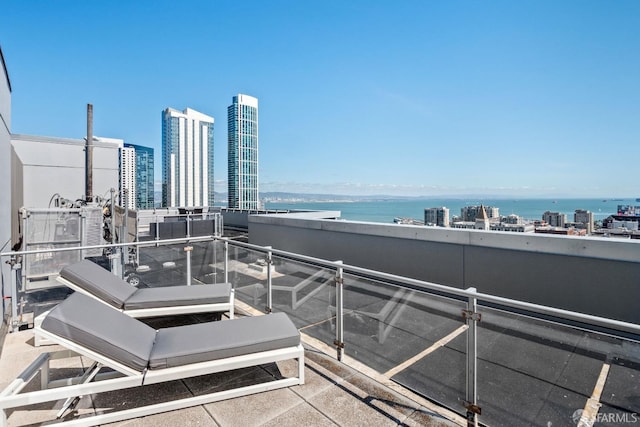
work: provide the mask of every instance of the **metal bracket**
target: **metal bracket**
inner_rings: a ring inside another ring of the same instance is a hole
[[[481,415],[481,408],[479,405],[475,404],[471,404],[467,402],[464,402],[464,405],[468,412],[473,413],[479,415]]]
[[[335,282],[336,286],[338,284],[343,285],[344,283],[344,278],[340,277],[335,277]]]
[[[268,314],[272,312],[272,309],[270,307],[266,306],[264,310],[266,314],[267,313]]]
[[[343,349],[345,348],[345,343],[337,340],[334,340],[333,344],[338,348]]]
[[[187,246],[183,248],[184,252],[192,252],[193,250],[193,246]]]
[[[462,317],[466,320],[470,320],[480,322],[482,317],[482,313],[475,312],[468,310],[463,310],[462,313]]]

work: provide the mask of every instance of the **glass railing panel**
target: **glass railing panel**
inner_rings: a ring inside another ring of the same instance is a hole
[[[331,327],[335,314],[333,307],[335,303],[335,270],[324,268],[318,266],[274,256],[273,260],[272,281],[272,295],[273,311],[287,312],[298,328],[325,343],[332,345],[335,335]]]
[[[595,402],[596,406],[601,404],[599,420],[620,413],[629,417],[640,412],[640,402],[637,398],[640,383],[639,344],[596,333],[592,333],[555,323],[484,307],[479,307],[482,316],[478,333],[478,403],[482,409],[481,422],[491,425],[569,425],[576,416],[578,420],[592,396],[599,395]]]
[[[187,257],[185,249],[194,245],[183,243],[177,244],[139,247],[135,261],[126,265],[124,277],[127,281],[140,287],[155,287],[178,286],[187,284]],[[192,264],[192,278],[193,276],[193,262]]]
[[[131,263],[127,265],[125,276],[128,281],[134,284],[140,282],[144,286],[166,286],[187,285],[187,264],[190,257],[191,285],[224,283],[224,248],[223,243],[215,241],[198,241],[193,242],[165,245],[140,247],[136,255],[131,257]]]
[[[25,255],[22,260],[22,273],[24,278],[22,291],[28,291],[61,286],[54,280],[61,269],[70,264],[80,261],[82,258],[82,252],[74,249],[69,251],[61,251],[45,252]],[[55,245],[51,244],[33,244],[29,245],[29,250],[57,249],[78,247],[77,243],[56,243]]]
[[[11,270],[11,281],[16,281],[18,294],[13,296],[17,304],[16,310],[19,327],[32,326],[35,319],[65,299],[72,291],[57,280],[60,270],[65,266],[78,261],[83,258],[80,250],[71,250],[70,251],[54,252],[27,255],[23,257],[19,268]],[[68,243],[56,245],[56,248],[73,247],[78,245]],[[42,268],[42,275],[33,274],[38,268]],[[7,282],[5,288],[8,292],[11,282]],[[2,258],[1,262],[9,261],[9,258]]]
[[[245,303],[258,310],[265,311],[267,303],[267,270],[266,253],[235,246],[229,244],[228,259],[228,278],[230,282],[235,290],[235,300]]]
[[[225,283],[224,266],[225,255],[223,242],[213,240],[213,241],[194,242],[192,245],[194,249],[192,253],[192,273],[195,282],[203,284]]]
[[[466,337],[464,321],[461,315],[466,303],[451,298],[419,292],[372,280],[360,278],[346,274],[344,284],[344,331],[345,353],[399,383],[447,406],[457,407],[464,397],[465,385],[466,348],[458,346],[459,342],[465,343]]]
[[[609,425],[629,425],[640,424],[640,342],[616,339],[592,333],[586,335],[582,346],[608,355],[605,361],[609,366],[603,368],[607,370],[605,384],[600,397],[601,406],[596,417],[596,424]]]

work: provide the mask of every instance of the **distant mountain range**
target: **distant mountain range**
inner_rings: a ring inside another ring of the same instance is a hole
[[[483,199],[496,200],[529,199],[555,199],[551,197],[511,197],[503,195],[477,194],[460,194],[429,196],[407,196],[385,195],[350,195],[303,193],[280,192],[261,192],[260,197],[261,203],[290,203],[313,202],[370,202],[393,201],[430,200],[430,199],[443,200],[479,200]],[[227,202],[227,192],[214,192],[215,206],[226,206]],[[160,206],[162,195],[161,191],[154,192],[156,206]]]

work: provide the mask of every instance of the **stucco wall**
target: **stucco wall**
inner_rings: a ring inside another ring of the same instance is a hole
[[[0,194],[0,252],[5,252],[10,250],[11,246],[11,189],[11,143],[11,95],[10,84],[1,50],[0,51],[0,85],[0,181],[1,185]],[[3,258],[0,262],[0,285],[3,291],[3,296],[11,295],[10,290],[10,269]],[[8,305],[8,300],[3,300],[2,309],[3,318],[7,313],[5,309]]]

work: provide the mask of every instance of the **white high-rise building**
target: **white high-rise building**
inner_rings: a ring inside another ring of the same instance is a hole
[[[424,208],[424,219],[425,225],[435,225],[441,227],[449,227],[449,209],[445,207],[437,207],[433,208]]]
[[[565,224],[567,221],[565,213],[547,211],[543,213],[542,219],[548,224],[553,227],[565,227]]]
[[[577,209],[574,213],[574,223],[582,223],[586,229],[588,234],[593,233],[594,225],[594,216],[592,212],[588,210],[581,209]]]
[[[162,145],[163,207],[192,207],[213,206],[214,200],[214,152],[213,148],[214,138],[214,118],[189,108],[181,111],[168,108],[162,112]]]
[[[228,207],[240,209],[259,209],[258,178],[258,99],[247,95],[240,94],[233,97],[233,103],[228,108]]]
[[[128,207],[128,209],[136,209],[136,154],[134,148],[130,147],[124,147],[120,149],[120,205]]]

